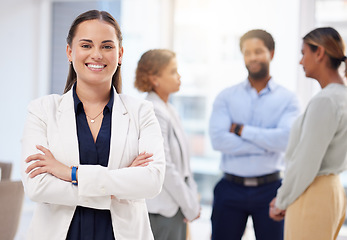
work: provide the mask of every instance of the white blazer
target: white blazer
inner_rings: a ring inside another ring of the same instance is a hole
[[[200,209],[199,199],[197,190],[197,186],[194,180],[190,167],[190,157],[187,140],[179,117],[171,104],[165,102],[154,92],[150,92],[146,99],[152,102],[154,106],[154,110],[159,122],[162,132],[164,140],[165,155],[166,161],[166,170],[163,188],[160,194],[153,199],[146,199],[148,209],[150,213],[160,214],[166,217],[173,217],[180,208],[184,216],[190,221],[194,219],[198,216]]]
[[[40,240],[65,240],[76,206],[82,206],[97,209],[108,209],[111,213],[114,234],[117,240],[136,240],[153,239],[144,198],[152,198],[160,192],[164,178],[165,162],[163,143],[160,127],[154,113],[151,103],[115,93],[112,114],[112,119],[110,153],[108,167],[103,167],[99,165],[79,165],[79,158],[79,152],[72,90],[63,95],[50,95],[33,101],[28,108],[29,112],[22,139],[22,179],[26,194],[37,204],[29,230],[27,239]],[[50,174],[41,174],[32,179],[24,172],[28,165],[24,160],[29,156],[39,151],[34,147],[38,144],[48,148],[57,160],[68,166],[78,165],[78,186],[59,179]],[[153,153],[153,161],[147,167],[127,167],[143,151]],[[111,200],[111,194],[116,197]]]

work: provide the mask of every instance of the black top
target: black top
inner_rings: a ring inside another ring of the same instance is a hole
[[[87,119],[84,111],[83,104],[78,97],[76,93],[76,83],[73,87],[73,95],[76,120],[77,133],[79,146],[79,156],[80,164],[96,165],[107,166],[109,157],[110,147],[111,130],[112,110],[114,98],[113,88],[111,89],[109,102],[105,107],[103,111],[104,117],[95,143],[88,125]],[[77,206],[67,234],[67,240],[114,240],[114,237],[110,210],[101,210]]]

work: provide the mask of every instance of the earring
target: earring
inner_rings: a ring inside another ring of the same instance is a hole
[[[118,63],[118,67],[121,67],[121,63]]]

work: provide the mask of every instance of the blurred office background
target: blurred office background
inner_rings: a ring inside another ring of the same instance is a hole
[[[145,97],[133,87],[136,64],[142,54],[150,48],[169,48],[177,53],[179,71],[182,76],[181,90],[170,99],[179,111],[189,138],[192,152],[192,167],[199,186],[203,211],[201,219],[191,224],[192,240],[209,239],[210,230],[209,221],[214,183],[221,177],[219,167],[220,154],[211,148],[208,133],[208,122],[214,97],[224,88],[245,80],[247,74],[239,47],[239,38],[248,30],[257,28],[264,29],[272,34],[276,43],[275,56],[271,66],[271,73],[275,80],[298,94],[303,109],[319,88],[317,83],[311,79],[306,79],[299,63],[301,56],[301,39],[308,32],[317,26],[331,26],[337,29],[347,42],[347,0],[185,0],[106,0],[102,1],[60,0],[0,0],[1,53],[0,62],[0,111],[0,160],[13,163],[12,180],[20,179],[20,141],[26,114],[26,107],[31,100],[50,93],[62,94],[66,79],[68,64],[65,52],[67,32],[73,19],[80,13],[90,9],[108,10],[119,22],[123,33],[124,59],[122,64],[123,92],[141,98]],[[23,215],[16,239],[22,239],[31,216],[34,204],[25,198],[23,209]],[[341,178],[347,188],[347,178],[343,174]],[[251,232],[244,239],[255,239]],[[344,237],[346,231],[342,229],[340,239]]]

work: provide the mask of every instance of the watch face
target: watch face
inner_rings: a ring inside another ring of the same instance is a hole
[[[240,136],[240,133],[242,125],[241,124],[237,124],[235,128],[235,131],[234,131],[236,135]]]

